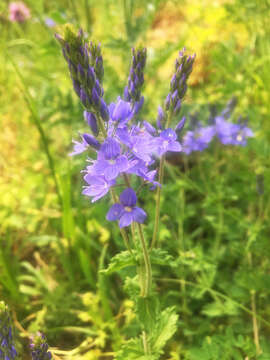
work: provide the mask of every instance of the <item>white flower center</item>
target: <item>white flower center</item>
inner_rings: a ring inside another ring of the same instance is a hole
[[[132,208],[127,206],[123,208],[126,210],[124,211],[131,212],[132,210]]]
[[[166,147],[167,147],[169,143],[170,142],[166,140],[164,141],[163,142],[163,146]]]
[[[241,133],[237,135],[236,140],[238,141],[242,141],[243,139],[243,135]]]

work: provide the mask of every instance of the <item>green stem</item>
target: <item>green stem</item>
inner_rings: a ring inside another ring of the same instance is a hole
[[[145,331],[143,331],[142,334],[142,338],[143,342],[144,352],[146,355],[150,353],[149,352],[147,340],[147,336]]]
[[[132,31],[131,18],[131,14],[130,9],[128,10],[127,0],[123,0],[123,5],[124,19],[126,34],[128,40],[130,43],[132,36]]]
[[[155,246],[158,238],[159,227],[160,213],[160,207],[161,191],[161,187],[158,186],[157,191],[156,199],[155,218],[154,228],[152,240],[150,248],[151,251]],[[164,169],[165,157],[164,154],[161,158],[159,169],[159,176],[158,181],[162,187],[163,178],[164,174]]]
[[[155,215],[155,219],[153,235],[151,244],[150,249],[151,250],[154,248],[158,239],[159,226],[160,218],[160,205],[161,193],[161,189],[163,182],[164,173],[165,159],[165,155],[162,155],[160,162],[159,169],[159,176],[158,183],[159,181],[161,187],[157,188],[156,206]],[[166,123],[165,128],[168,128],[170,124],[172,117],[172,113],[169,113],[167,119]]]
[[[148,297],[150,293],[152,282],[152,272],[150,259],[143,232],[141,224],[137,223],[138,230],[139,232],[139,236],[142,248],[144,261],[144,272],[142,275],[143,281],[144,279],[141,289],[141,296],[144,297]]]
[[[91,31],[91,6],[89,4],[89,0],[85,0],[84,3],[86,20],[87,24],[87,31],[90,35]]]
[[[80,24],[80,20],[76,5],[76,2],[74,0],[70,0],[69,2],[72,8],[73,16],[75,17],[77,24]]]
[[[145,301],[150,294],[152,283],[152,272],[150,259],[148,250],[146,244],[141,224],[137,223],[138,230],[139,232],[139,236],[143,253],[144,264],[141,264],[139,271],[139,275],[141,286],[141,291],[140,296],[144,298]],[[148,343],[147,339],[147,335],[145,331],[143,329],[142,336],[144,351],[145,355],[151,354],[151,350]]]

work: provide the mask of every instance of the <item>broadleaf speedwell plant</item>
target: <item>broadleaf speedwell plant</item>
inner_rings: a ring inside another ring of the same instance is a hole
[[[137,274],[133,279],[127,278],[126,286],[134,301],[138,321],[141,331],[137,337],[128,340],[116,355],[117,360],[135,359],[148,360],[159,359],[166,343],[175,333],[177,326],[177,316],[173,307],[161,309],[152,278],[152,263],[161,263],[168,254],[163,250],[155,248],[158,238],[160,207],[160,197],[163,179],[165,156],[166,152],[180,152],[183,148],[177,139],[186,121],[183,117],[173,129],[172,125],[173,119],[178,118],[182,102],[187,89],[187,82],[196,56],[187,56],[184,49],[179,52],[170,86],[170,91],[163,104],[158,110],[157,127],[145,121],[140,121],[139,113],[143,103],[141,92],[144,82],[144,70],[146,62],[146,48],[132,49],[132,61],[127,85],[124,90],[124,98],[119,97],[114,103],[107,105],[103,97],[104,93],[102,82],[104,72],[100,45],[87,42],[81,29],[77,34],[71,26],[66,26],[62,35],[56,35],[68,65],[74,89],[85,109],[84,115],[92,133],[83,133],[80,141],[75,141],[74,150],[70,155],[76,155],[88,150],[91,156],[83,173],[86,184],[83,190],[83,194],[90,197],[93,203],[110,194],[112,203],[106,215],[107,221],[117,221],[127,250],[114,257],[105,272],[109,273],[127,266],[136,266]],[[152,239],[145,239],[143,225],[147,220],[148,215],[140,205],[140,194],[143,186],[156,193],[156,208],[154,229]]]

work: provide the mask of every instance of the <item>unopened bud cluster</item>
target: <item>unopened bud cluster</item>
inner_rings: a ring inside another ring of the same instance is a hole
[[[49,349],[45,336],[39,332],[37,332],[37,334],[32,336],[30,346],[31,352],[31,356],[32,360],[48,360],[52,359],[52,355],[50,351],[48,351],[48,347]]]
[[[81,30],[76,34],[71,26],[66,26],[64,32],[63,36],[56,34],[56,38],[62,46],[62,50],[64,57],[68,64],[70,74],[75,92],[79,97],[87,112],[93,113],[93,116],[97,115],[101,117],[104,121],[108,121],[109,115],[107,106],[103,98],[104,91],[102,85],[102,83],[104,72],[100,46],[93,43],[88,44],[85,40],[83,31]]]
[[[124,100],[130,102],[134,104],[138,102],[139,103],[143,103],[143,97],[141,97],[141,93],[142,87],[144,83],[144,70],[146,62],[147,51],[146,48],[137,48],[139,49],[132,48],[132,61],[129,75],[128,80],[128,84],[125,88],[124,93]]]
[[[168,116],[177,116],[179,113],[181,108],[182,102],[187,90],[187,81],[191,73],[193,68],[193,64],[195,60],[195,54],[189,56],[185,54],[185,49],[183,49],[179,52],[179,56],[175,62],[175,71],[172,77],[170,84],[170,91],[166,98],[164,108],[159,108],[157,120],[158,127],[160,128],[165,125]]]

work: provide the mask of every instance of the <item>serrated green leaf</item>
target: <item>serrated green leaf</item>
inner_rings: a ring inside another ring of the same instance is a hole
[[[155,330],[154,331],[152,336],[153,338],[153,349],[158,352],[162,352],[162,350],[168,340],[173,336],[177,329],[178,316],[175,311],[174,307],[170,307],[162,311],[157,321]]]
[[[115,360],[157,360],[159,359],[159,355],[157,353],[149,355],[146,355],[144,352],[142,340],[141,338],[135,338],[130,340],[125,344],[123,345],[121,350],[116,354]]]
[[[151,263],[154,264],[161,265],[165,265],[174,267],[177,266],[177,263],[171,255],[165,250],[163,250],[159,248],[153,248],[150,254]]]
[[[137,312],[139,321],[144,329],[149,333],[153,331],[156,324],[158,313],[159,304],[158,299],[156,296],[152,296],[147,298],[139,297],[139,298],[137,302]]]
[[[111,260],[107,268],[100,271],[101,273],[110,274],[114,272],[118,271],[126,267],[131,266],[135,266],[136,264],[135,258],[131,256],[130,252],[128,251],[122,251],[122,252],[114,256]]]
[[[202,313],[210,317],[215,317],[227,315],[231,315],[233,316],[238,314],[239,310],[237,306],[236,306],[234,302],[228,300],[224,302],[216,302],[205,305],[202,311]]]

